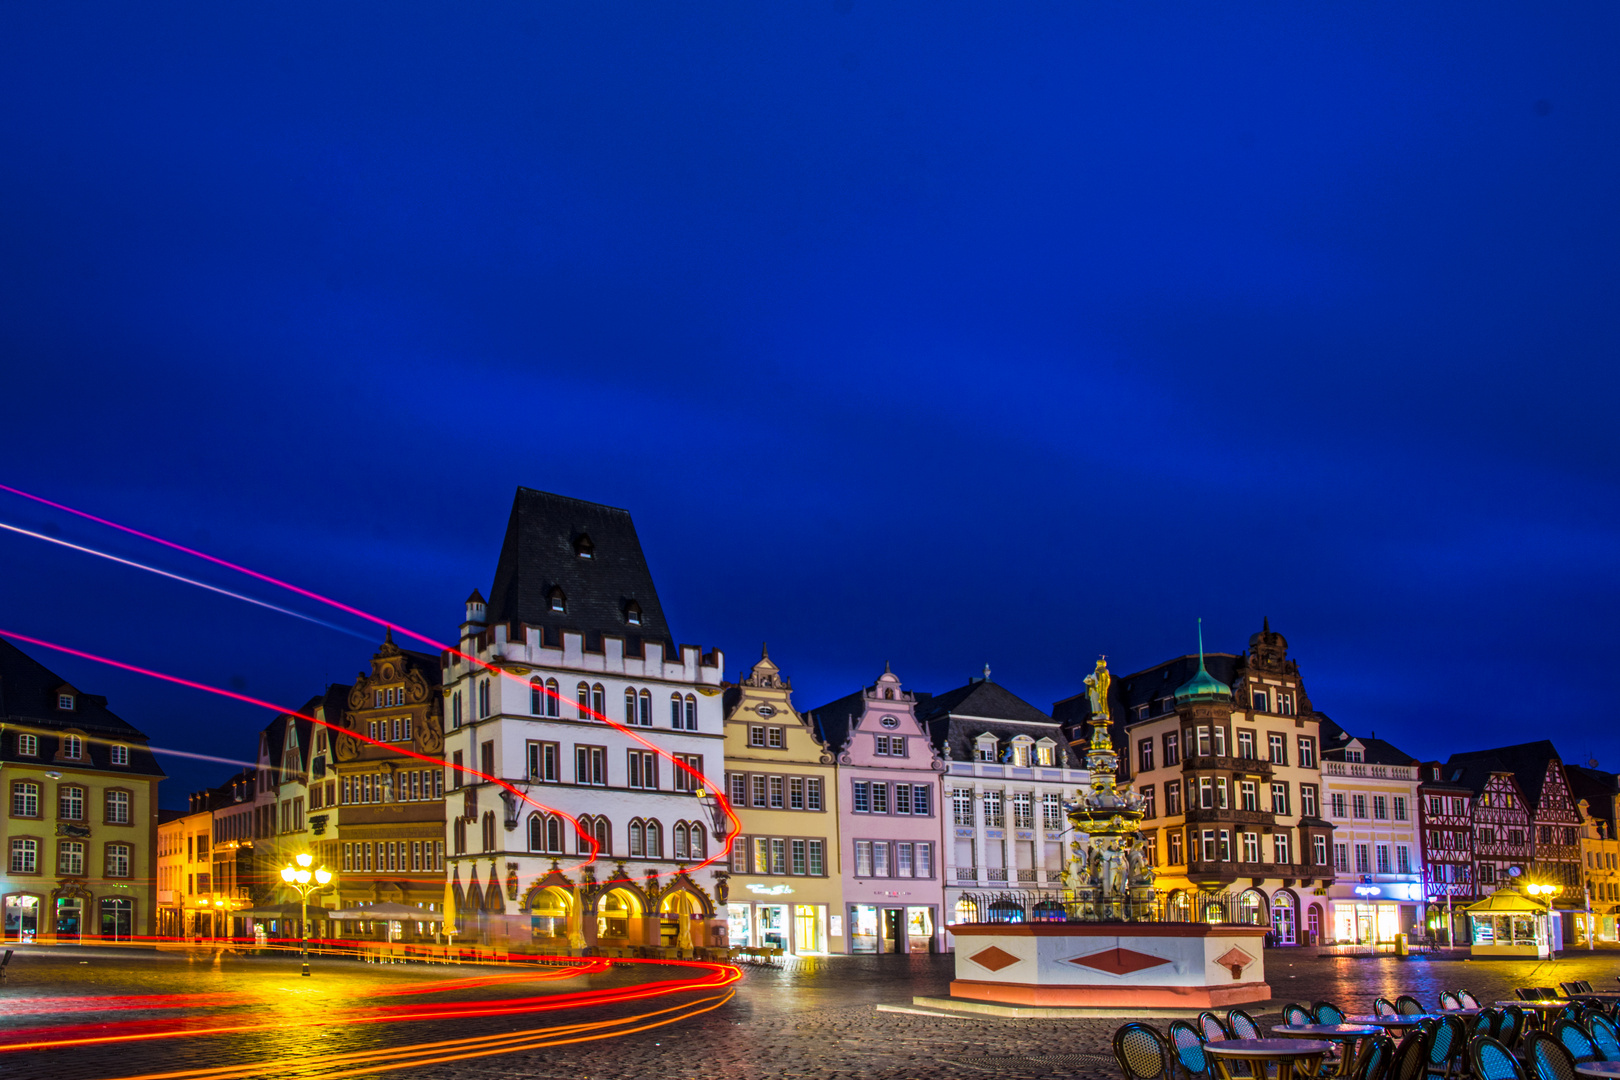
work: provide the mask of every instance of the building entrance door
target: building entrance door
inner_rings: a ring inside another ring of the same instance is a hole
[[[795,905],[794,910],[795,951],[801,953],[825,951],[819,932],[818,909],[812,905]]]
[[[886,953],[905,952],[905,912],[903,908],[886,908],[882,911],[880,952]]]
[[[1273,926],[1275,945],[1294,945],[1296,941],[1296,914],[1291,897],[1280,891],[1272,897]]]
[[[81,940],[83,915],[82,902],[79,898],[59,898],[56,902],[55,931],[58,942],[77,942]]]

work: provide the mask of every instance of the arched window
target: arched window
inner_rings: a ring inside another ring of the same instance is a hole
[[[640,692],[639,701],[639,722],[641,726],[652,726],[651,709],[651,693],[645,689]]]
[[[561,854],[564,850],[562,838],[562,820],[554,815],[548,815],[546,819],[546,851]]]
[[[453,831],[454,850],[456,854],[465,854],[467,849],[466,830],[466,821],[460,817],[454,818]]]
[[[594,835],[597,841],[599,849],[599,855],[603,857],[609,857],[612,853],[610,822],[605,818],[597,818],[594,824]]]
[[[586,855],[590,854],[590,844],[587,838],[592,835],[593,819],[589,816],[581,816],[578,820],[578,827],[576,831],[576,847],[579,854]]]
[[[545,715],[549,717],[558,717],[560,713],[560,687],[555,679],[548,679],[546,683],[546,693],[544,699]]]
[[[657,821],[648,821],[645,825],[645,857],[651,859],[662,859],[661,827]]]
[[[493,811],[486,811],[483,816],[482,829],[483,850],[487,852],[496,850],[496,818]]]
[[[633,858],[639,858],[643,856],[644,846],[644,825],[639,819],[632,819],[629,825],[629,855]]]
[[[546,696],[540,678],[533,678],[530,685],[530,707],[532,715],[544,715]]]
[[[637,725],[637,695],[634,688],[626,688],[625,693],[625,724],[632,726]]]
[[[558,613],[562,613],[566,612],[566,598],[563,590],[559,587],[554,586],[548,593],[548,603],[551,611]]]
[[[673,857],[678,860],[685,860],[688,856],[688,829],[685,822],[677,822],[673,828]]]
[[[578,713],[580,719],[589,718],[590,698],[590,685],[585,682],[580,682],[576,690]]]
[[[697,731],[696,702],[696,698],[692,695],[687,695],[685,699],[685,730],[693,731]]]
[[[546,850],[541,814],[536,813],[530,815],[528,819],[528,845],[530,850],[538,852]]]
[[[683,715],[683,702],[680,694],[671,694],[670,703],[671,727],[676,730],[680,730],[684,728]]]
[[[703,825],[696,823],[691,823],[689,830],[689,853],[691,859],[700,860],[706,857],[705,831]]]
[[[642,623],[642,610],[640,606],[636,601],[631,600],[626,607],[626,622],[632,626],[640,626]]]
[[[606,706],[605,703],[605,688],[600,684],[594,684],[592,688],[592,706],[595,712],[600,715],[605,715]]]
[[[956,903],[954,911],[954,922],[958,924],[970,924],[979,922],[978,905],[974,900],[962,896]]]

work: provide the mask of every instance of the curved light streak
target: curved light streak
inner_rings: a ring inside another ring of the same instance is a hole
[[[469,663],[526,687],[535,685],[477,657],[385,619],[318,593],[198,550],[33,494],[0,482],[0,490],[217,565],[287,590],[375,624],[465,660]],[[572,703],[582,712],[637,742],[698,782],[705,791],[712,793],[731,826],[715,854],[695,863],[690,869],[695,871],[728,859],[741,825],[723,786],[715,783],[669,751],[645,738],[635,731],[586,706]],[[463,771],[490,780],[520,796],[526,803],[556,813],[573,824],[577,835],[584,836],[576,818],[550,808],[543,807],[504,782],[463,767]],[[266,704],[233,693],[165,676],[157,677],[262,705]],[[587,837],[591,848],[591,858],[579,866],[593,864],[600,850],[594,837]],[[106,663],[112,662],[39,641],[47,647]],[[542,684],[540,690],[562,704],[570,704],[560,692],[554,693]],[[390,744],[389,748],[408,756],[422,757],[408,751],[399,751]],[[115,664],[137,672],[141,669]],[[347,732],[359,738],[358,732]]]

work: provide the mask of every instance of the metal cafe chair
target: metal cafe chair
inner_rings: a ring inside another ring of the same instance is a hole
[[[1438,997],[1438,1004],[1442,1011],[1456,1011],[1463,1008],[1458,995],[1450,991],[1442,991]]]
[[[1312,1016],[1315,1022],[1321,1024],[1338,1024],[1344,1022],[1345,1012],[1334,1004],[1327,1002],[1316,1002],[1312,1008]]]
[[[1469,1009],[1477,1009],[1481,1007],[1477,998],[1468,989],[1462,989],[1458,991],[1457,996],[1463,1007]]]
[[[1526,1080],[1518,1062],[1508,1048],[1500,1042],[1487,1036],[1476,1036],[1468,1045],[1470,1072],[1475,1080]]]
[[[1225,1021],[1226,1028],[1232,1033],[1233,1037],[1241,1039],[1255,1039],[1263,1037],[1257,1022],[1246,1012],[1240,1009],[1233,1009],[1228,1011]]]
[[[1609,1018],[1599,1014],[1595,1014],[1589,1018],[1589,1028],[1594,1044],[1605,1061],[1620,1061],[1620,1030]]]
[[[1459,1016],[1442,1016],[1435,1021],[1431,1031],[1428,1074],[1449,1080],[1457,1072],[1466,1037],[1465,1028]]]
[[[1558,1020],[1551,1026],[1550,1034],[1571,1056],[1578,1063],[1587,1063],[1603,1059],[1592,1035],[1578,1024],[1570,1020]]]
[[[1389,1080],[1425,1080],[1429,1065],[1429,1050],[1431,1039],[1429,1033],[1420,1028],[1410,1032],[1402,1039],[1395,1052],[1389,1074]]]
[[[1381,1018],[1393,1017],[1398,1015],[1398,1011],[1393,1003],[1386,998],[1382,997],[1374,998],[1373,1007],[1374,1015]]]
[[[1349,1080],[1383,1080],[1385,1072],[1389,1069],[1395,1050],[1395,1042],[1388,1035],[1380,1035],[1363,1040],[1349,1074]]]
[[[1531,1032],[1527,1045],[1526,1062],[1536,1080],[1581,1080],[1575,1068],[1575,1062],[1567,1049],[1554,1037],[1542,1031]]]
[[[1414,996],[1402,994],[1396,1000],[1396,1008],[1399,1013],[1406,1016],[1417,1015],[1423,1015],[1428,1012]]]
[[[1227,1027],[1224,1021],[1216,1014],[1210,1011],[1204,1011],[1199,1014],[1197,1018],[1199,1029],[1205,1041],[1219,1041],[1233,1037],[1232,1033]]]
[[[1209,1060],[1203,1049],[1203,1038],[1197,1028],[1186,1021],[1177,1019],[1168,1026],[1169,1040],[1184,1074],[1189,1079],[1209,1080],[1211,1076]]]
[[[1526,1027],[1526,1013],[1516,1005],[1509,1005],[1502,1008],[1502,1019],[1495,1036],[1496,1040],[1511,1051],[1517,1048],[1524,1035]]]
[[[1307,1025],[1313,1023],[1313,1018],[1309,1009],[1302,1005],[1296,1003],[1283,1006],[1282,1013],[1284,1024],[1291,1026]]]
[[[1160,1033],[1149,1025],[1139,1022],[1133,1022],[1120,1027],[1114,1035],[1113,1044],[1114,1055],[1121,1069],[1125,1080],[1175,1080],[1171,1053]]]

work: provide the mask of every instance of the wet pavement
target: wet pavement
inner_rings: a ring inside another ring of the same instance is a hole
[[[637,985],[693,973],[626,967],[550,983],[463,985],[449,993],[421,993],[506,969],[317,961],[313,979],[298,978],[296,961],[196,952],[19,949],[0,995],[0,1040],[16,1040],[24,1029],[49,1028],[43,1039],[84,1035],[83,1022],[115,1043],[0,1053],[0,1075],[68,1080],[141,1076],[202,1068],[211,1077],[419,1077],[425,1080],[814,1077],[818,1078],[1031,1077],[1067,1076],[1117,1080],[1109,1042],[1116,1019],[1026,1020],[946,1018],[877,1011],[877,1004],[909,1006],[914,995],[945,996],[953,969],[950,956],[805,958],[774,967],[744,965],[735,998],[713,1010],[639,1033],[607,1028],[610,1038],[504,1052],[505,1043],[478,1042],[480,1057],[463,1057],[475,1040],[530,1039],[512,1033],[638,1015],[717,994],[712,991],[563,1011],[514,1013],[505,1010],[514,1000]],[[1318,957],[1293,950],[1270,950],[1265,958],[1275,1001],[1251,1012],[1275,1014],[1287,1001],[1333,1000],[1351,1011],[1369,1011],[1372,997],[1410,993],[1429,1005],[1442,989],[1468,988],[1485,1000],[1512,996],[1513,987],[1589,978],[1596,987],[1620,989],[1620,952],[1571,953],[1553,962]],[[183,1038],[128,1041],[180,1013],[198,1025],[248,1028],[223,1034],[192,1033]],[[448,1000],[489,1007],[451,1018],[409,1019],[419,1002]],[[382,1049],[459,1041],[444,1051],[415,1052],[403,1069],[364,1056]],[[154,1010],[148,995],[198,994],[193,1008]],[[381,1022],[353,1023],[354,1009],[399,1008]],[[599,1032],[570,1030],[546,1038],[587,1038]]]

